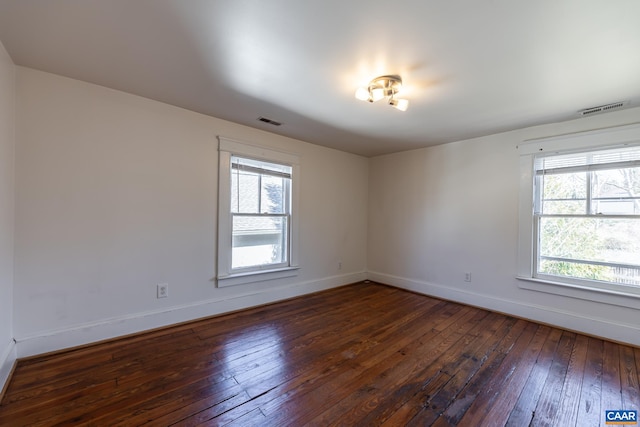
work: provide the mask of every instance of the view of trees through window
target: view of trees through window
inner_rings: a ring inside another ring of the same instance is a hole
[[[536,216],[538,233],[538,255],[537,270],[538,274],[593,280],[640,287],[640,168],[632,163],[630,167],[615,167],[615,164],[596,167],[570,167],[547,174],[542,172],[537,178]]]

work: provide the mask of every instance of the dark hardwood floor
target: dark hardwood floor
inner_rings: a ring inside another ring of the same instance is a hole
[[[93,346],[18,362],[0,407],[0,426],[77,425],[188,425],[284,426],[288,425],[485,426],[603,426],[605,409],[640,409],[640,349],[614,343],[459,304],[444,301],[372,283],[363,283]]]

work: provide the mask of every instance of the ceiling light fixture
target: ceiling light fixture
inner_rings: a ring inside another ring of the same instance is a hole
[[[360,100],[373,103],[382,99],[387,99],[388,104],[399,110],[404,111],[408,108],[409,101],[405,99],[400,99],[395,97],[402,88],[402,80],[400,76],[396,75],[388,75],[377,77],[370,81],[367,87],[361,87],[356,90],[355,97]]]

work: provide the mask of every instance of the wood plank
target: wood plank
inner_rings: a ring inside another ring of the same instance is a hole
[[[210,410],[211,418],[224,412],[244,402],[250,398],[233,379],[227,379],[213,385],[208,378],[196,383],[155,396],[151,399],[147,400],[143,406],[137,406],[133,411],[130,406],[110,412],[108,416],[108,424],[112,426],[121,425],[121,426],[136,425],[152,422],[158,425],[169,425],[180,422],[190,417],[194,414],[206,410]]]
[[[528,324],[527,329],[517,340],[513,348],[504,359],[494,378],[501,379],[490,381],[484,388],[483,393],[490,394],[493,389],[495,398],[490,406],[490,412],[486,412],[482,418],[482,422],[490,415],[491,422],[501,426],[506,423],[524,387],[550,333],[551,328],[534,324]],[[486,407],[489,401],[485,400]]]
[[[305,417],[312,418],[319,416],[323,412],[332,408],[339,402],[353,394],[365,383],[367,388],[371,378],[379,374],[380,370],[397,364],[408,356],[410,357],[409,365],[414,370],[418,370],[447,349],[457,340],[454,336],[475,323],[478,311],[471,309],[467,309],[462,317],[453,317],[452,321],[443,321],[449,326],[441,331],[435,328],[430,328],[425,334],[423,329],[415,329],[423,335],[414,335],[410,337],[399,337],[407,344],[372,348],[362,355],[357,364],[351,360],[347,363],[338,365],[329,377],[324,377],[322,381],[316,381],[314,390],[302,396],[305,408]],[[296,408],[300,404],[293,399],[286,402],[271,402],[264,407],[265,413],[273,416],[276,421],[290,407]],[[301,414],[293,414],[289,410],[288,421],[300,417]],[[451,307],[447,307],[445,313],[450,312]],[[486,316],[486,312],[479,315]]]
[[[412,406],[414,414],[420,412],[431,395],[435,395],[439,390],[461,371],[471,369],[468,365],[475,365],[492,346],[482,346],[488,341],[493,340],[497,343],[501,336],[499,330],[508,330],[511,325],[499,328],[507,322],[503,316],[486,316],[480,321],[472,321],[469,326],[473,326],[464,335],[445,352],[438,355],[436,359],[423,369],[416,372],[415,367],[425,361],[424,356],[418,356],[419,360],[403,357],[399,363],[388,365],[381,375],[367,382],[367,387],[362,387],[325,413],[323,417],[318,417],[311,422],[320,425],[335,419],[338,424],[350,425],[361,422],[366,424],[385,420],[385,412],[390,413],[394,408],[388,403],[391,399],[399,403],[403,400],[389,393],[396,388],[394,383],[398,378],[405,385],[402,389],[402,394],[412,397],[404,405]],[[424,378],[423,382],[410,380],[413,378]],[[463,354],[462,362],[460,361],[459,354]],[[378,406],[381,411],[373,411]],[[336,412],[343,414],[338,418]]]
[[[528,426],[531,422],[534,416],[536,407],[550,371],[562,334],[562,330],[558,329],[553,329],[546,340],[542,349],[521,392],[515,405],[509,416],[506,425],[511,427]]]
[[[490,353],[489,357],[470,381],[456,397],[456,398],[436,420],[432,426],[453,426],[462,425],[460,420],[463,418],[467,410],[482,393],[485,384],[490,381],[506,356],[505,353],[495,351]]]
[[[586,361],[587,361],[588,338],[583,335],[577,335],[571,354],[562,390],[562,394],[558,410],[555,417],[554,425],[567,425],[572,422],[577,418],[579,408]]]
[[[503,342],[511,339],[514,327],[517,331],[521,325],[512,318],[508,318],[501,324],[499,329],[493,329],[488,325],[484,330],[482,340],[477,341],[475,346],[470,346],[463,352],[464,357],[470,356],[460,364],[453,362],[445,371],[452,377],[440,389],[430,385],[418,393],[413,400],[423,402],[422,408],[410,421],[407,425],[432,425],[455,400],[457,396],[465,387],[483,365]]]
[[[547,377],[535,410],[533,420],[533,425],[552,425],[561,402],[562,390],[565,381],[568,368],[576,337],[575,333],[565,331],[562,335]]]
[[[620,346],[620,371],[622,403],[621,409],[631,409],[640,410],[640,390],[638,378],[638,373],[633,348],[628,346]]]
[[[602,411],[620,409],[624,409],[622,405],[621,382],[620,365],[620,345],[604,341],[603,370],[602,378],[601,407]]]
[[[583,376],[583,382],[576,425],[588,427],[596,427],[602,425],[604,411],[601,407],[602,377],[602,372],[604,345],[603,341],[595,338],[589,338],[587,359]]]
[[[520,320],[518,323],[518,327],[513,329],[497,350],[506,355],[497,371],[485,385],[484,383],[482,394],[476,398],[466,411],[460,422],[467,425],[481,425],[485,417],[488,413],[489,409],[493,412],[492,408],[503,394],[503,390],[507,388],[508,381],[512,378],[517,367],[517,363],[514,363],[515,358],[520,359],[525,352],[538,329],[538,325]],[[503,413],[499,413],[498,423],[503,425],[506,418]]]

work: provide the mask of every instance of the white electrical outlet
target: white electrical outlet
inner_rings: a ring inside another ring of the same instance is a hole
[[[157,298],[164,298],[168,297],[168,283],[157,284]]]
[[[465,276],[464,281],[467,282],[471,282],[471,274],[472,273],[469,272],[465,273]]]

